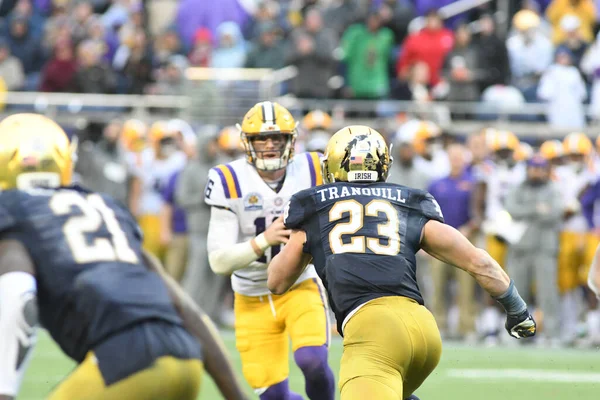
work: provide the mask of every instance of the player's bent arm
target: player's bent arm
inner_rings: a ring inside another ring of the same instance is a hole
[[[474,246],[461,234],[455,229],[447,225],[430,219],[425,225],[423,229],[421,245],[424,250],[431,255],[440,260],[464,270],[473,276],[482,287],[491,295],[496,298],[500,298],[508,292],[511,282],[509,277],[492,257],[485,251]]]
[[[235,271],[246,267],[251,263],[261,257],[263,253],[270,246],[263,233],[248,241],[237,244],[239,228],[239,223],[237,215],[233,212],[226,209],[213,206],[211,209],[211,216],[209,226],[207,248],[208,246],[209,260],[211,268],[216,274],[228,275]]]
[[[174,279],[165,272],[159,260],[151,254],[144,251],[145,264],[152,270],[159,274],[168,288],[171,298],[183,321],[186,328],[199,339],[203,347],[204,363],[206,370],[211,376],[226,400],[247,399],[240,382],[235,374],[233,367],[228,357],[225,345],[220,338],[216,328],[210,319],[181,288]]]
[[[24,246],[20,242],[13,240],[0,240],[0,400],[12,400],[17,394],[29,361],[35,341],[36,327],[38,323],[35,274],[33,262]]]
[[[289,290],[298,279],[312,259],[310,255],[303,252],[303,248],[306,241],[306,233],[301,230],[293,230],[288,242],[283,248],[270,262],[268,268],[268,278],[267,285],[270,291],[274,294],[282,294]]]
[[[589,272],[588,281],[588,285],[592,291],[596,294],[596,295],[600,300],[600,245],[596,250],[595,256],[593,260],[592,265]]]

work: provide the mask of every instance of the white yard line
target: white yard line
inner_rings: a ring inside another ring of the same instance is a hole
[[[446,375],[453,378],[468,379],[514,380],[534,381],[541,382],[574,383],[587,383],[600,385],[600,373],[592,373],[580,371],[554,370],[518,369],[448,369]]]

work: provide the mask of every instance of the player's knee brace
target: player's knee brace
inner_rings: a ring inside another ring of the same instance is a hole
[[[0,276],[0,394],[11,396],[16,396],[32,349],[35,342],[35,336],[38,319],[35,278],[30,274],[22,272],[10,272]]]

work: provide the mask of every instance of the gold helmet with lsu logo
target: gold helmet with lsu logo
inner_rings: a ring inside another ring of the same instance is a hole
[[[265,101],[256,104],[247,112],[243,119],[242,124],[237,126],[241,133],[241,137],[247,156],[247,161],[255,166],[258,170],[271,171],[280,170],[286,168],[293,156],[295,142],[297,135],[297,123],[289,111],[284,107],[275,102]],[[267,141],[269,137],[283,138],[281,148],[270,151],[257,151],[255,144],[256,141]],[[278,153],[278,156],[269,156],[268,153]]]
[[[0,122],[0,189],[4,190],[13,189],[29,189],[35,187],[56,187],[70,184],[76,155],[77,140],[70,141],[67,135],[59,125],[47,117],[37,114],[22,113],[9,116]]]
[[[381,182],[387,179],[392,161],[388,147],[382,135],[375,130],[367,126],[356,125],[343,128],[334,134],[328,143],[322,163],[323,177],[326,183],[339,182]]]

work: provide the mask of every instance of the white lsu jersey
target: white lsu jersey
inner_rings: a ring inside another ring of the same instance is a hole
[[[583,233],[588,231],[588,224],[581,210],[579,198],[583,191],[587,186],[595,183],[596,177],[591,168],[583,168],[579,170],[574,169],[571,165],[565,165],[555,169],[555,178],[560,184],[561,191],[563,195],[563,199],[566,209],[574,212],[576,214],[564,221],[562,231]]]
[[[504,202],[506,197],[510,191],[512,189],[524,181],[526,176],[526,169],[524,163],[518,163],[512,167],[496,164],[488,161],[485,166],[479,168],[480,174],[476,179],[483,180],[487,185],[485,218],[488,220],[495,220],[498,216],[500,212],[504,210]]]
[[[187,159],[183,152],[176,152],[168,158],[164,160],[156,159],[153,149],[147,149],[138,155],[137,162],[134,164],[130,161],[134,175],[142,181],[142,193],[138,210],[141,215],[159,215],[163,203],[162,190],[165,186],[172,175],[177,172],[182,170],[185,166]]]
[[[277,193],[262,179],[253,165],[247,162],[246,158],[239,159],[228,164],[216,166],[210,170],[205,193],[205,202],[210,206],[228,209],[236,215],[238,223],[237,244],[248,241],[265,231],[272,222],[284,214],[284,209],[293,194],[305,189],[322,184],[322,177],[319,153],[303,153],[295,156],[287,166],[284,180],[280,189]],[[260,296],[270,294],[267,285],[267,267],[270,261],[282,249],[280,244],[267,249],[262,257],[251,263],[245,268],[235,271],[232,275],[232,288],[237,293],[249,296]],[[318,277],[313,266],[309,265],[296,283]]]

